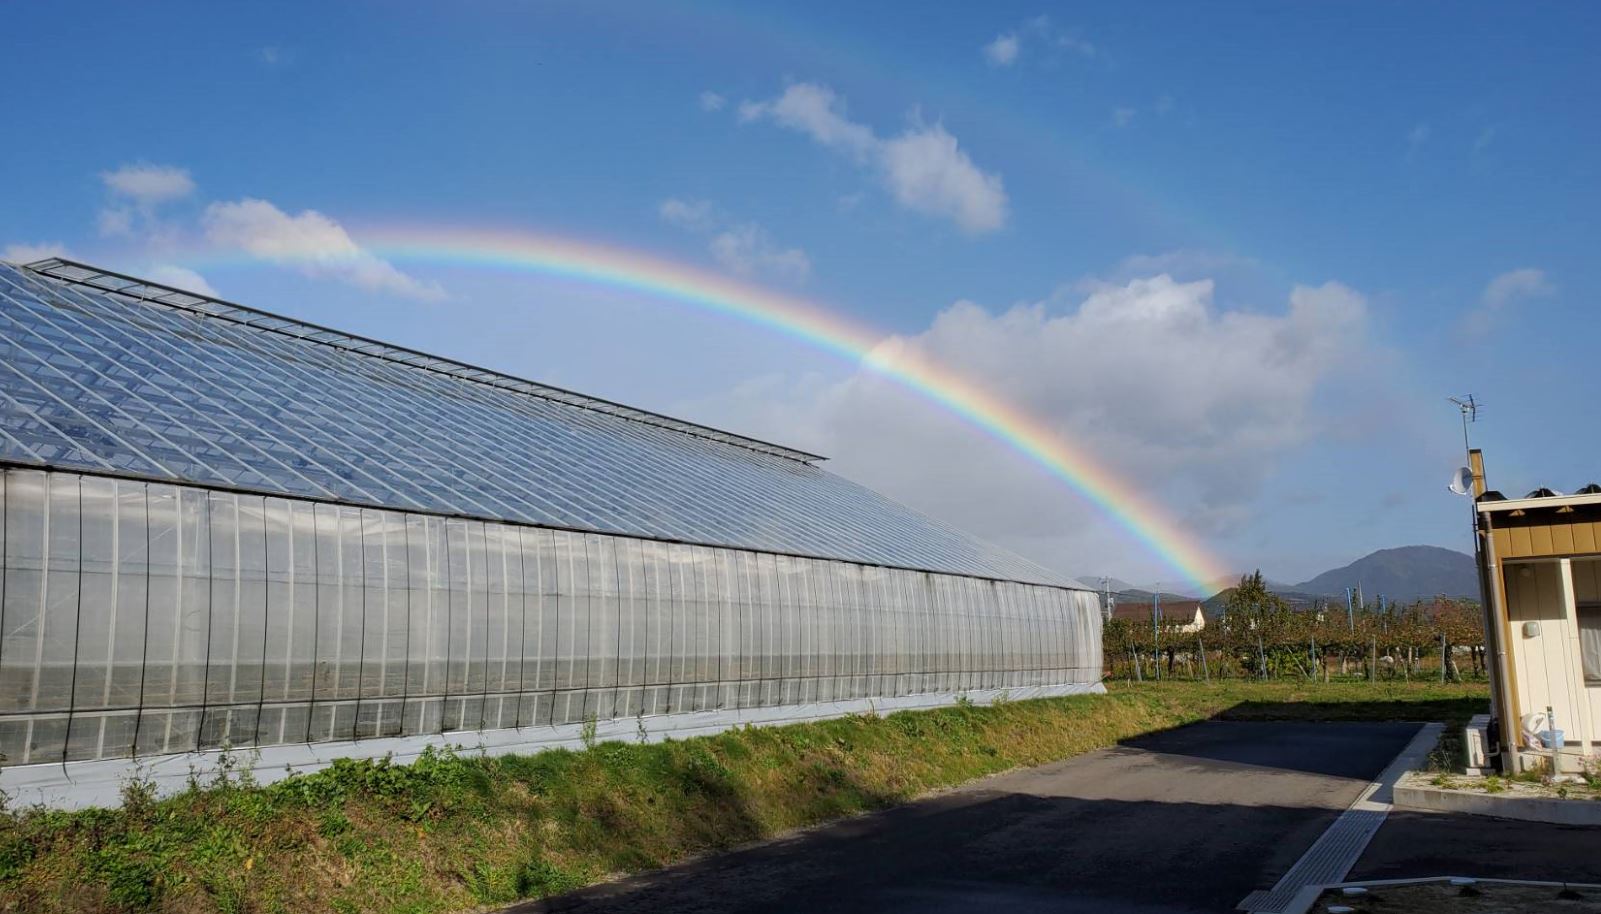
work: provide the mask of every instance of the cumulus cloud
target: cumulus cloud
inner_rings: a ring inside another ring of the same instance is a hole
[[[714,258],[729,271],[746,276],[769,275],[797,283],[805,280],[810,273],[811,265],[808,255],[797,247],[782,248],[774,244],[766,230],[756,224],[746,223],[718,233],[710,242],[709,247]]]
[[[192,269],[168,264],[159,264],[146,271],[144,275],[153,282],[210,297],[220,297],[215,288],[202,276]]]
[[[658,209],[659,216],[666,222],[681,227],[699,231],[709,230],[715,226],[716,221],[710,201],[702,200],[687,200],[679,198],[668,198],[660,203]]]
[[[983,47],[982,52],[985,58],[992,66],[1003,67],[1011,66],[1018,58],[1020,47],[1019,36],[1015,33],[1004,33],[999,35],[992,41]]]
[[[153,205],[186,197],[194,192],[195,185],[186,169],[170,166],[142,163],[123,166],[114,170],[102,172],[100,177],[105,185],[114,195],[127,198],[141,205]]]
[[[726,98],[722,95],[713,91],[708,90],[700,93],[699,98],[699,104],[702,110],[708,112],[714,112],[722,110],[726,104]]]
[[[766,101],[741,103],[740,118],[746,122],[765,120],[809,136],[812,140],[874,170],[899,204],[916,212],[948,218],[965,230],[976,234],[995,230],[1006,224],[1008,201],[1001,176],[981,170],[941,123],[927,124],[915,116],[901,135],[885,139],[878,136],[869,126],[849,119],[844,103],[829,87],[801,82],[790,86],[779,97]]]
[[[13,243],[0,250],[0,259],[18,264],[25,264],[51,258],[69,258],[70,254],[65,246],[58,242],[41,242],[39,243]]]
[[[1039,15],[1023,22],[1016,28],[1003,31],[981,49],[983,57],[993,67],[1010,67],[1017,63],[1026,49],[1032,59],[1038,59],[1048,63],[1066,53],[1086,58],[1096,57],[1096,47],[1077,32],[1059,27],[1046,15]]]
[[[1124,257],[1105,279],[1123,281],[1164,274],[1180,279],[1203,277],[1216,278],[1220,274],[1256,267],[1258,263],[1254,259],[1226,252],[1187,248],[1181,248],[1154,254],[1137,254]],[[1099,282],[1092,279],[1081,285],[1092,290],[1098,287]]]
[[[714,260],[729,271],[742,276],[767,276],[795,283],[803,282],[810,274],[811,262],[805,251],[797,247],[783,247],[777,244],[765,228],[753,222],[736,222],[720,211],[710,201],[676,198],[665,199],[658,207],[659,216],[668,223],[700,234],[711,235],[708,248]]]
[[[948,217],[969,232],[988,232],[1000,228],[1007,218],[1007,197],[1000,176],[980,171],[940,123],[929,126],[914,126],[898,137],[884,142],[882,150],[885,178],[897,201],[907,208],[927,214]]]
[[[444,296],[438,285],[413,278],[360,246],[338,222],[312,209],[291,216],[266,200],[247,198],[236,201],[211,203],[201,218],[207,238],[216,245],[241,250],[259,259],[294,267],[308,275],[333,278],[368,290],[389,292],[424,300],[438,300]]]
[[[844,103],[830,87],[810,83],[799,83],[790,86],[777,98],[761,102],[744,101],[739,108],[740,119],[746,122],[767,119],[790,129],[804,133],[820,144],[865,161],[882,145],[869,126],[851,121],[846,115]]]
[[[998,310],[963,300],[948,306],[920,333],[885,339],[867,362],[876,366],[912,360],[973,381],[995,396],[1034,417],[1058,439],[1116,466],[1120,475],[1177,507],[1190,529],[1222,534],[1238,532],[1279,459],[1320,432],[1324,420],[1317,405],[1355,355],[1371,350],[1365,297],[1340,283],[1296,287],[1278,309],[1244,311],[1219,308],[1211,280],[1183,282],[1158,274]],[[1095,542],[1107,529],[1097,514],[1013,453],[941,410],[931,408],[869,367],[840,378],[759,378],[722,405],[704,404],[702,412],[725,413],[725,420],[835,456],[839,470],[965,528],[1048,561],[1053,554],[1079,561],[1115,554]]]
[[[1468,312],[1464,319],[1463,331],[1471,336],[1481,336],[1492,330],[1507,309],[1519,303],[1546,297],[1554,294],[1555,288],[1548,280],[1543,270],[1532,268],[1520,268],[1503,273],[1493,278],[1481,293],[1479,305]]]
[[[172,234],[172,226],[165,225],[158,216],[158,209],[164,205],[189,197],[195,190],[195,184],[187,170],[178,166],[137,163],[102,172],[100,177],[111,199],[97,215],[97,227],[101,234],[107,236],[132,236],[137,231],[148,238],[160,239]]]

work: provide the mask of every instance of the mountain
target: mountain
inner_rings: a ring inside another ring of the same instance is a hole
[[[1103,575],[1095,574],[1093,575],[1076,575],[1075,578],[1086,586],[1098,590],[1102,587]],[[1136,589],[1133,585],[1123,580],[1113,577],[1106,578],[1108,585],[1113,592],[1131,591]]]
[[[1327,603],[1333,598],[1322,594],[1305,592],[1296,587],[1267,582],[1269,591],[1284,599],[1290,608],[1295,610],[1310,609],[1320,603]],[[1221,614],[1237,583],[1236,581],[1202,602],[1204,613],[1210,618]]]
[[[1390,600],[1408,602],[1440,595],[1477,599],[1479,590],[1477,570],[1472,556],[1452,550],[1431,546],[1407,546],[1376,551],[1344,567],[1328,571],[1293,587],[1297,591],[1343,598],[1346,588],[1360,586],[1365,598],[1371,601],[1381,594]]]

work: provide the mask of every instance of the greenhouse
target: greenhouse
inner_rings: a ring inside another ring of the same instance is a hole
[[[653,738],[759,723],[992,698],[1097,691],[1101,665],[1099,599],[1074,581],[909,509],[820,467],[822,457],[60,259],[0,271],[0,787],[48,790],[109,781],[134,764],[188,764],[224,749],[249,749],[259,769],[314,766],[339,755],[411,755],[430,743],[508,751],[610,736]]]

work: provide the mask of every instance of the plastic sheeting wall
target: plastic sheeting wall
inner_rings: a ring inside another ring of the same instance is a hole
[[[1100,615],[1091,592],[724,549],[464,520],[67,473],[9,469],[0,478],[0,763],[12,765],[552,724],[704,710],[767,707],[939,692],[1097,682],[1100,674]]]

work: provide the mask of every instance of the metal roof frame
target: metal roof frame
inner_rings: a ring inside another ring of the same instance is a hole
[[[537,382],[226,301],[60,257],[52,257],[22,265],[28,270],[61,282],[85,286],[130,300],[237,323],[248,327],[452,377],[597,412],[696,437],[804,463],[827,460],[823,456]]]

